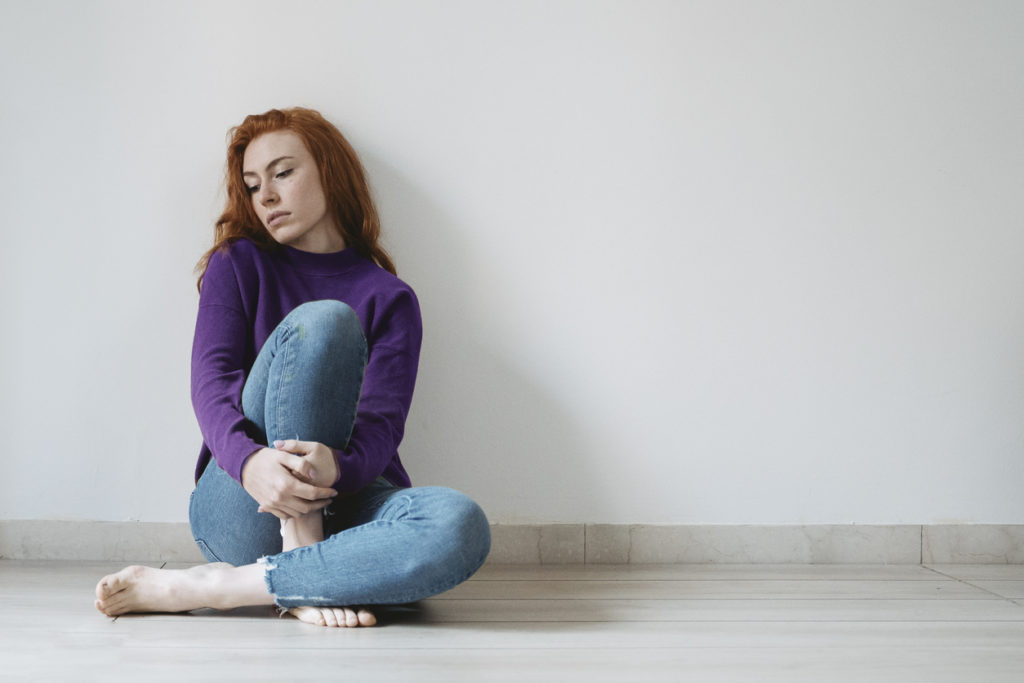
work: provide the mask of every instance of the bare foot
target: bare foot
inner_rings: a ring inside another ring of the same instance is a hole
[[[376,624],[376,620],[374,614],[365,609],[354,610],[346,607],[323,607],[303,606],[289,609],[288,612],[303,622],[319,626],[338,627],[372,626]]]
[[[139,566],[130,566],[100,580],[96,587],[95,607],[110,617],[130,612],[179,612],[205,607],[221,607],[217,589],[226,571],[234,569],[229,563],[214,563],[181,570],[165,570]]]

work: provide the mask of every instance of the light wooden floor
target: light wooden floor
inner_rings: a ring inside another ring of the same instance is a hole
[[[354,681],[854,681],[1024,681],[1024,565],[894,566],[772,566],[738,565],[613,566],[487,566],[464,586],[413,607],[382,613],[383,625],[372,629],[323,629],[276,617],[272,608],[107,618],[94,611],[91,594],[97,579],[120,565],[107,563],[0,561],[2,679],[47,680],[275,680],[324,679]]]

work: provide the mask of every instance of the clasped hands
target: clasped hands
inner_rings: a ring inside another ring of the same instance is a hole
[[[251,455],[243,467],[241,475],[243,488],[259,503],[259,512],[268,512],[283,520],[299,517],[327,506],[337,494],[336,490],[328,487],[337,479],[338,469],[334,454],[329,447],[321,443],[293,440],[274,441],[273,447],[263,448]]]

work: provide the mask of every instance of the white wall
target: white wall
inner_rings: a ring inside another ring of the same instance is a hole
[[[402,454],[417,483],[445,483],[470,492],[497,522],[713,523],[1024,523],[1024,40],[1024,4],[1017,2],[716,2],[478,2],[67,2],[0,4],[0,189],[3,227],[0,518],[183,521],[200,437],[189,405],[188,364],[196,300],[191,266],[209,244],[218,212],[225,131],[248,113],[294,104],[319,108],[348,135],[368,166],[398,269],[419,293],[427,326],[421,376]]]

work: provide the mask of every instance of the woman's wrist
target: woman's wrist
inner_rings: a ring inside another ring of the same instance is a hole
[[[246,483],[246,472],[249,467],[255,460],[257,455],[259,455],[262,451],[267,450],[267,447],[261,447],[248,454],[243,460],[239,472],[239,482],[244,488]]]
[[[337,486],[341,478],[341,450],[332,448],[330,450],[334,459],[336,470],[336,474],[334,480],[329,487],[337,489]]]

